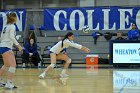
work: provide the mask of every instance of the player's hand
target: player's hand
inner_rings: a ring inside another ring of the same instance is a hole
[[[90,53],[90,49],[84,46],[82,46],[81,50],[85,51],[86,53]]]
[[[30,58],[33,54],[34,53],[29,53]]]
[[[17,45],[17,46],[19,50],[20,51],[24,50],[23,49],[20,45]]]
[[[90,53],[90,49],[88,48],[85,49],[86,53]]]

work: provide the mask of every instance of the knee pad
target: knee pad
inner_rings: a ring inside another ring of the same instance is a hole
[[[3,70],[8,71],[8,69],[9,67],[3,65],[2,68]]]
[[[11,73],[15,73],[16,69],[15,67],[9,67],[9,70],[7,70]]]
[[[67,63],[71,63],[71,59],[70,58],[65,62]]]
[[[50,64],[50,67],[54,68],[56,65],[57,64]]]

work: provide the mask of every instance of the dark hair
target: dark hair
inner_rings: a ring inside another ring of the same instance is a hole
[[[33,42],[33,47],[36,43],[34,39],[35,38],[29,38],[28,42],[29,44],[30,45],[31,45],[30,40],[33,39],[34,43]]]
[[[16,13],[12,12],[10,13],[8,13],[7,16],[7,24],[12,23],[15,21],[14,17],[18,17],[16,15]]]
[[[72,32],[68,32],[62,40],[62,48],[63,46],[63,41],[66,39],[68,39],[68,37],[73,35],[73,33]]]
[[[136,26],[136,24],[134,23],[132,23],[132,27],[133,25]]]

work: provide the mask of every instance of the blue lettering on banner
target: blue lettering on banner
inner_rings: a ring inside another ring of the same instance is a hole
[[[135,49],[115,49],[115,54],[122,55],[133,55],[137,54],[137,50]]]
[[[25,27],[26,17],[26,10],[24,9],[16,9],[12,10],[8,10],[10,11],[6,10],[2,10],[4,11],[0,10],[0,30],[1,32],[4,28],[6,24],[7,20],[6,14],[10,12],[15,12],[17,15],[17,22],[15,23],[16,29],[16,31],[24,31]]]
[[[140,23],[139,25],[140,19],[140,7],[83,7],[79,8],[58,8],[52,9],[54,8],[48,8],[44,9],[44,23],[45,27],[49,30],[80,30],[85,26],[83,25],[87,25],[89,26],[91,30],[127,30],[131,29],[131,27],[132,23],[136,23],[138,28],[140,28]]]

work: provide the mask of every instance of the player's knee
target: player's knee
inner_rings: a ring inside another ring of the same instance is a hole
[[[51,66],[49,67],[53,68],[57,65],[53,63],[49,65]]]
[[[15,67],[9,67],[9,70],[7,70],[11,73],[15,73],[16,69]]]
[[[71,63],[71,59],[69,57],[66,62],[67,63]]]
[[[3,70],[7,71],[9,67],[3,65],[2,68]]]

